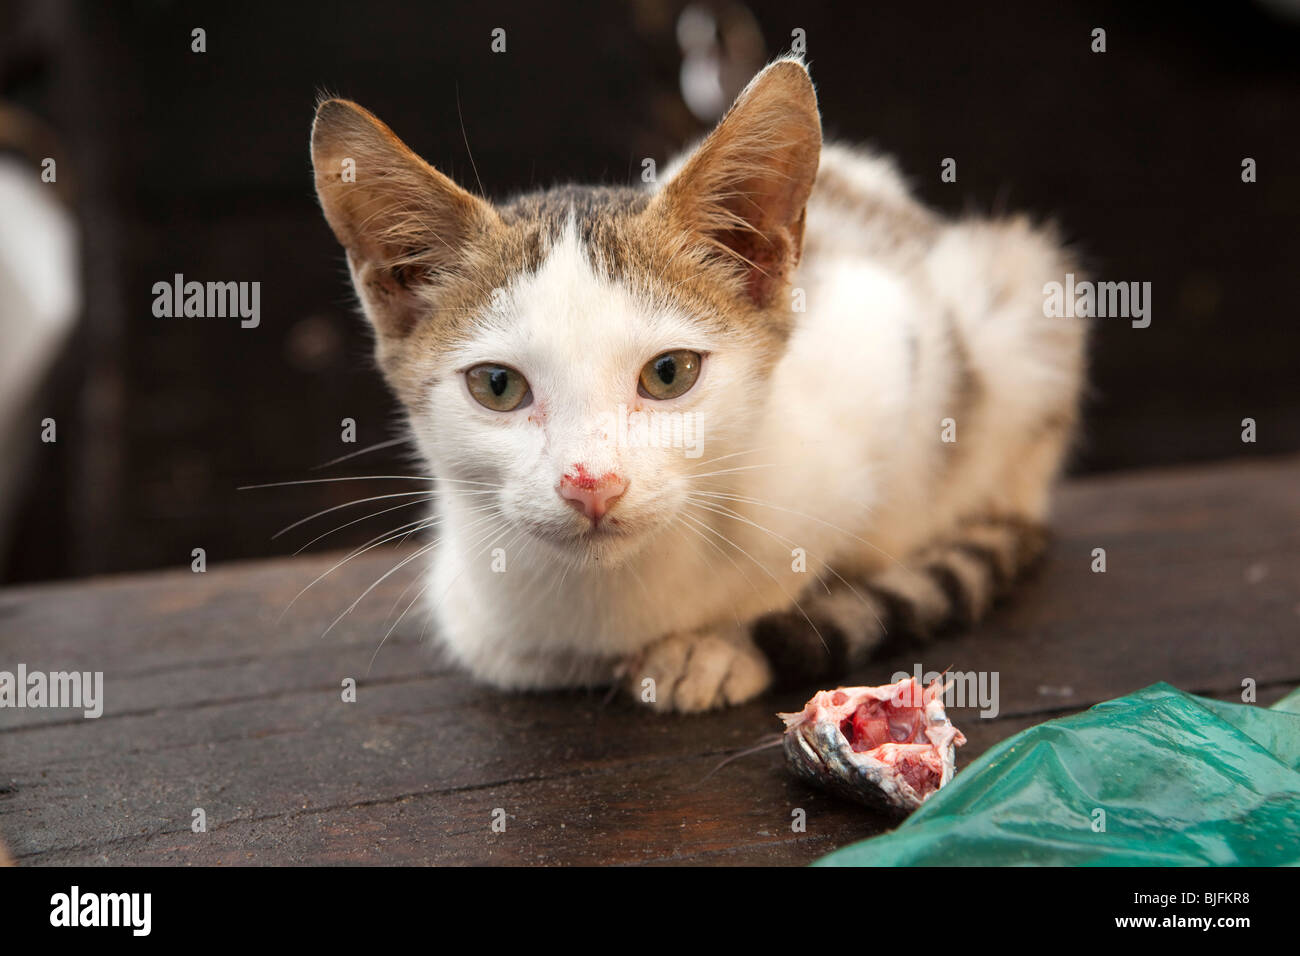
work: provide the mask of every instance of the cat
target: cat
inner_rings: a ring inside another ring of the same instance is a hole
[[[377,364],[408,415],[411,436],[437,484],[437,543],[422,588],[439,640],[474,677],[505,689],[539,689],[621,683],[634,699],[664,711],[695,712],[745,702],[773,686],[828,681],[902,641],[978,619],[1043,551],[1050,488],[1073,441],[1085,377],[1086,324],[1044,316],[1042,286],[1077,268],[1052,230],[1023,218],[947,220],[914,201],[892,161],[854,147],[823,143],[815,89],[802,61],[787,56],[762,69],[708,136],[644,188],[562,186],[491,205],[427,165],[370,112],[341,98],[320,102],[310,138],[317,193],[374,334]],[[643,424],[663,420],[658,439]]]

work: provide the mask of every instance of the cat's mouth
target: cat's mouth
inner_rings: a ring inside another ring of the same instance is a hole
[[[613,517],[607,517],[598,523],[590,524],[583,530],[579,532],[579,538],[588,538],[606,536],[618,536],[627,534],[618,519]]]
[[[582,549],[602,548],[614,542],[627,540],[635,536],[634,532],[628,530],[618,522],[609,517],[595,524],[588,523],[586,527],[578,529],[569,539],[574,547]]]
[[[585,520],[571,522],[558,522],[539,520],[526,520],[521,523],[532,535],[557,545],[582,545],[590,542],[631,537],[636,533],[629,529],[626,522],[607,517],[596,523]]]
[[[624,519],[609,515],[594,523],[584,519],[572,522],[557,523],[536,521],[525,522],[524,526],[533,535],[571,559],[603,563],[613,562],[627,556],[637,543],[645,537],[643,529]]]

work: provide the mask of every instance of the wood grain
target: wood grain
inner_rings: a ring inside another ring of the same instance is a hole
[[[0,669],[104,671],[106,705],[99,720],[65,710],[0,709],[0,830],[17,864],[799,864],[886,828],[884,820],[808,789],[787,774],[775,749],[744,757],[704,779],[723,757],[777,731],[774,711],[796,709],[814,688],[773,695],[732,711],[695,717],[658,716],[594,692],[508,696],[472,684],[425,647],[421,621],[408,617],[375,653],[411,576],[395,573],[323,638],[329,623],[400,554],[386,550],[348,563],[285,610],[299,590],[341,558],[333,554],[17,589],[0,592]],[[958,765],[1024,727],[1163,680],[1189,690],[1233,699],[1250,678],[1266,704],[1300,681],[1300,458],[1088,478],[1061,490],[1049,558],[1034,578],[979,628],[938,641],[919,656],[895,655],[853,677],[876,684],[915,667],[998,672],[999,714],[985,719],[970,707],[953,714],[970,739]],[[356,704],[341,702],[340,682],[349,675],[359,682]],[[1108,571],[1091,573],[1092,549],[1106,548]],[[191,812],[205,809],[208,832],[191,832]],[[807,832],[790,831],[795,808],[807,811]],[[489,827],[498,807],[508,815],[504,834]]]

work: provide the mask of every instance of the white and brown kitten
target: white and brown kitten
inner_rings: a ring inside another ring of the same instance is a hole
[[[318,108],[311,144],[318,193],[376,337],[378,364],[407,411],[414,440],[438,483],[439,542],[424,585],[439,639],[474,676],[504,688],[539,688],[621,681],[659,709],[695,711],[746,701],[774,683],[833,678],[894,640],[977,619],[1041,550],[1049,489],[1074,430],[1084,375],[1084,325],[1043,316],[1043,285],[1074,269],[1053,237],[1022,219],[948,221],[914,202],[890,161],[856,148],[823,144],[814,88],[801,62],[784,58],[756,76],[710,136],[650,188],[563,187],[493,205],[459,187],[415,155],[379,120],[354,103],[331,98]],[[697,442],[653,440],[618,423],[670,415],[692,423]]]

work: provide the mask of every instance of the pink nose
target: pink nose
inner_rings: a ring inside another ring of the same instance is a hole
[[[560,495],[595,524],[605,515],[626,489],[627,482],[612,471],[598,478],[591,476],[582,465],[575,465],[572,472],[563,476],[558,489]]]

